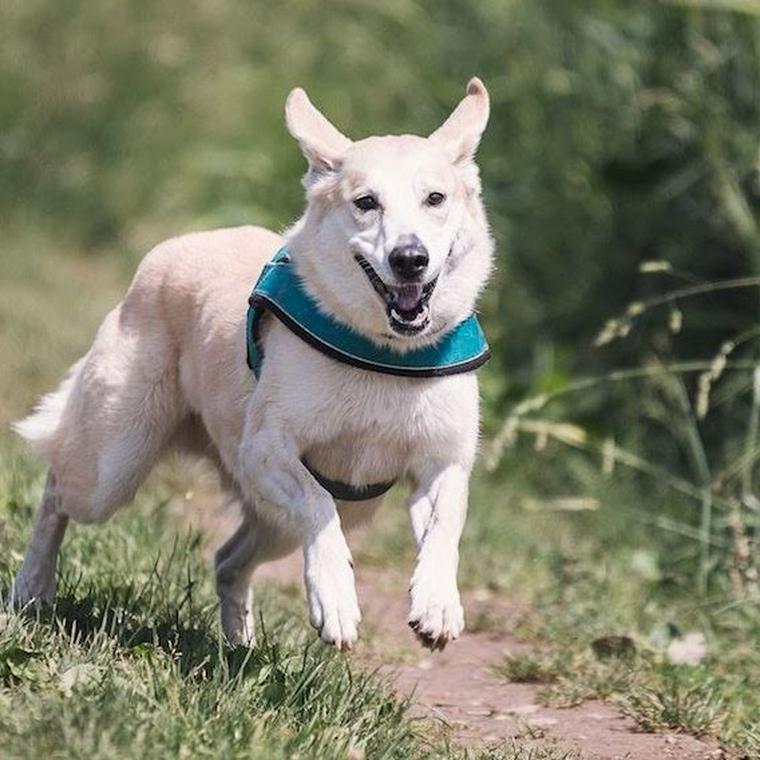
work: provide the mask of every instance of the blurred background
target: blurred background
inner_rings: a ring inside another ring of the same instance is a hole
[[[538,590],[557,578],[556,599],[565,606],[574,581],[593,580],[596,600],[608,593],[596,569],[619,560],[619,575],[639,578],[621,604],[637,606],[636,627],[662,623],[661,605],[684,599],[719,628],[727,604],[744,617],[730,631],[756,631],[759,420],[760,369],[760,4],[754,0],[532,0],[386,0],[246,2],[231,0],[57,0],[4,0],[0,14],[0,392],[2,425],[25,411],[87,347],[101,317],[118,300],[141,256],[161,239],[192,230],[251,222],[281,229],[296,219],[302,206],[303,158],[282,124],[284,97],[298,84],[348,136],[431,131],[443,121],[475,73],[485,80],[492,97],[492,118],[478,157],[498,255],[498,270],[482,303],[483,320],[496,355],[482,375],[485,408],[483,458],[467,541],[494,551],[467,572],[498,589],[546,558]],[[559,532],[551,549],[509,538],[542,519]]]
[[[97,321],[120,293],[139,258],[161,239],[195,229],[254,222],[280,229],[294,220],[302,207],[302,157],[283,127],[283,102],[291,87],[302,84],[325,112],[352,138],[391,132],[429,133],[446,117],[473,73],[485,78],[494,107],[479,159],[498,252],[498,271],[481,307],[496,357],[485,372],[486,435],[493,435],[515,404],[536,394],[561,392],[576,378],[638,366],[646,381],[602,382],[558,398],[546,412],[551,420],[570,418],[584,428],[583,446],[614,440],[663,470],[658,485],[679,477],[701,490],[733,463],[733,478],[716,484],[725,497],[744,496],[744,520],[757,516],[749,493],[758,442],[746,427],[752,407],[752,369],[714,368],[718,410],[696,414],[701,375],[716,357],[751,362],[757,357],[758,282],[643,307],[647,298],[714,281],[760,276],[760,31],[758,4],[745,0],[684,3],[544,0],[540,2],[306,2],[160,2],[8,0],[0,26],[0,204],[2,231],[3,423],[20,413],[88,344]],[[561,447],[561,456],[528,457],[547,493],[581,494],[585,486],[573,454]],[[703,362],[686,373],[663,371],[679,361]],[[699,508],[679,517],[699,527]]]

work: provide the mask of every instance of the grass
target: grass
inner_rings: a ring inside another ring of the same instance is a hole
[[[722,745],[746,758],[760,757],[760,605],[754,596],[737,597],[731,594],[729,576],[716,572],[707,594],[700,593],[696,581],[700,560],[700,540],[662,529],[661,522],[647,519],[657,504],[660,519],[682,517],[691,504],[658,484],[632,477],[620,470],[606,477],[597,465],[550,442],[545,451],[511,449],[499,474],[478,473],[474,480],[468,519],[460,553],[460,576],[463,586],[484,594],[508,597],[514,604],[509,632],[533,646],[526,652],[508,657],[495,670],[508,681],[538,684],[540,700],[553,707],[569,707],[593,698],[613,701],[645,731],[672,730],[716,736]],[[388,553],[398,563],[411,563],[413,555],[404,514],[388,511],[377,528],[381,537],[358,560],[379,562]],[[696,631],[706,639],[706,656],[696,665],[673,665],[667,651],[673,641]],[[482,614],[467,624],[492,634],[505,632],[503,621]],[[591,508],[578,511],[565,508],[576,501],[547,495],[583,493]]]
[[[540,684],[553,683],[558,677],[560,668],[554,657],[538,652],[506,656],[503,662],[497,667],[497,671],[506,677],[510,682]]]
[[[688,669],[653,663],[649,658],[643,658],[638,662],[613,665],[587,662],[582,658],[574,658],[575,670],[560,670],[551,685],[541,691],[541,697],[546,703],[560,707],[571,706],[589,699],[606,699],[614,702],[646,732],[669,729],[698,736],[717,735],[728,744],[738,748],[749,746],[751,738],[746,732],[747,726],[738,722],[727,701],[731,693],[729,684],[720,682],[712,675],[714,668]]]
[[[541,684],[540,698],[546,704],[556,707],[570,707],[590,699],[612,700],[644,731],[676,730],[697,736],[722,735],[727,743],[740,748],[757,750],[756,735],[757,726],[739,721],[728,701],[732,695],[726,682],[715,678],[711,667],[693,668],[675,667],[650,656],[628,657],[621,660],[600,662],[586,652],[572,654],[563,651],[554,653],[531,653],[509,656],[495,670],[510,681]]]
[[[0,753],[25,758],[43,751],[59,756],[205,755],[223,752],[232,756],[410,757],[457,756],[430,727],[411,721],[385,684],[353,670],[344,660],[314,644],[301,601],[273,591],[259,595],[268,630],[254,653],[226,652],[220,645],[208,568],[200,558],[197,535],[175,537],[167,505],[177,482],[154,482],[134,507],[103,528],[75,530],[64,546],[60,599],[55,613],[40,620],[0,617]],[[692,504],[666,488],[616,469],[609,475],[549,437],[538,452],[511,448],[499,474],[477,473],[461,555],[463,584],[512,598],[521,612],[515,630],[535,651],[506,660],[498,671],[509,680],[538,683],[543,701],[565,707],[594,697],[614,700],[645,730],[672,729],[717,735],[723,743],[750,756],[760,753],[760,613],[756,599],[732,596],[718,572],[705,594],[693,582],[703,557],[698,537],[678,533]],[[22,235],[10,248],[14,255],[0,257],[0,425],[21,414],[64,373],[65,367],[87,348],[102,316],[119,299],[135,260],[126,254],[80,256],[43,236]],[[6,585],[19,562],[39,495],[42,472],[4,433],[0,437],[0,545],[0,585]],[[357,559],[382,566],[403,559],[411,566],[413,550],[402,509],[385,509],[374,540]],[[671,665],[665,651],[674,631],[704,633],[708,655],[697,667]],[[513,745],[484,756],[496,758],[570,758],[555,747]],[[627,637],[636,648],[632,656],[597,658],[591,644],[612,636]],[[499,634],[503,622],[484,613],[470,627]],[[717,543],[728,538],[715,530]]]
[[[264,586],[256,601],[262,620],[256,648],[228,650],[220,641],[210,567],[202,560],[198,533],[179,533],[159,482],[142,495],[136,505],[102,527],[74,529],[65,541],[56,607],[40,616],[0,613],[0,756],[24,758],[46,753],[56,757],[177,757],[464,758],[462,751],[448,746],[438,730],[408,717],[406,704],[394,697],[385,681],[354,668],[350,660],[318,643],[307,623],[302,600]],[[0,586],[6,587],[19,560],[42,484],[42,472],[22,452],[6,442],[0,458],[0,539],[11,550],[0,556]],[[513,744],[466,757],[497,760],[573,760],[575,754],[532,742],[530,747]]]
[[[641,728],[648,731],[654,731],[666,728],[681,730],[699,736],[717,732],[720,728],[725,710],[725,704],[719,687],[714,686],[709,674],[674,672],[670,672],[644,687],[632,689],[622,702],[625,712],[635,719]]]
[[[468,3],[310,4],[297,0],[284,4],[142,5],[108,2],[7,4],[0,27],[0,147],[3,242],[0,267],[0,428],[23,413],[88,346],[99,322],[123,292],[137,252],[178,231],[255,220],[277,228],[300,208],[303,161],[282,125],[282,104],[289,88],[300,83],[348,135],[431,130],[441,122],[473,72],[482,75],[492,91],[493,116],[479,156],[499,256],[497,276],[483,303],[495,359],[482,377],[485,398],[515,401],[526,393],[565,393],[581,366],[602,374],[622,357],[625,376],[663,374],[646,342],[620,341],[650,310],[649,290],[632,287],[638,266],[653,256],[663,277],[696,267],[699,280],[756,283],[760,262],[757,132],[759,23],[749,2],[612,3]],[[750,405],[736,399],[752,390],[752,378],[731,372],[741,362],[756,364],[757,304],[754,289],[730,290],[730,299],[687,300],[692,284],[661,302],[681,370],[699,374],[699,404],[683,406],[683,386],[613,394],[608,381],[558,401],[568,418],[582,417],[591,434],[581,445],[610,465],[610,475],[558,444],[544,420],[526,419],[538,449],[511,451],[496,478],[479,472],[461,555],[463,583],[512,599],[521,613],[515,629],[536,651],[503,663],[503,677],[540,682],[545,700],[567,705],[596,695],[616,699],[647,731],[667,727],[714,734],[749,756],[760,756],[760,616],[757,597],[757,501],[753,495],[760,389]],[[208,574],[193,535],[176,540],[166,506],[171,485],[155,482],[135,507],[101,530],[78,530],[66,540],[59,608],[41,621],[3,616],[0,625],[0,755],[232,755],[458,756],[408,716],[383,685],[310,643],[302,604],[276,592],[260,596],[268,634],[248,660],[220,649]],[[38,466],[0,432],[0,586],[19,563],[42,480]],[[384,510],[378,538],[358,560],[382,566],[413,555],[402,511]],[[674,631],[704,633],[708,656],[697,666],[672,666],[666,648]],[[607,327],[613,353],[587,352],[599,323],[632,297],[628,311]],[[566,758],[557,748],[509,746],[484,755],[490,758]],[[614,635],[631,639],[634,656],[596,658],[591,644]],[[499,634],[503,621],[484,612],[470,627]],[[610,419],[632,433],[622,441],[607,440]],[[721,408],[720,421],[700,419],[707,401]],[[579,428],[564,426],[565,444]]]
[[[684,668],[657,661],[651,654],[601,662],[586,652],[574,653],[563,652],[534,652],[509,656],[495,670],[512,682],[541,684],[540,697],[544,703],[557,707],[570,707],[590,699],[612,700],[644,730],[649,732],[670,729],[698,736],[715,735],[726,721],[730,708],[726,703],[726,691],[711,674],[711,668]]]
[[[135,261],[122,251],[112,251],[84,256],[50,235],[29,233],[17,234],[5,227],[6,249],[0,257],[0,354],[3,358],[0,374],[0,426],[6,431],[8,423],[25,413],[40,394],[49,391],[62,377],[67,367],[87,350],[103,317],[120,299]]]
[[[427,757],[425,730],[407,717],[404,706],[383,683],[352,668],[350,662],[315,643],[301,601],[275,592],[263,593],[258,604],[268,626],[253,651],[227,651],[221,644],[209,568],[201,558],[198,534],[174,533],[167,486],[155,481],[134,506],[103,528],[73,530],[65,542],[56,609],[40,618],[0,614],[0,755],[30,758],[44,752],[59,757],[219,756],[240,757]],[[40,253],[36,240],[18,241],[17,255],[1,258],[0,339],[5,359],[0,375],[3,398],[0,419],[4,424],[19,415],[39,392],[47,389],[89,342],[99,320],[125,287],[125,273],[111,259]],[[0,587],[6,588],[23,552],[39,497],[43,475],[39,466],[7,434],[0,435],[0,544],[7,549],[0,555]]]
[[[760,637],[760,606],[755,598],[735,599],[717,582],[706,597],[698,593],[694,581],[700,550],[676,535],[670,535],[639,519],[638,502],[642,498],[661,500],[663,513],[684,505],[668,503],[667,496],[653,488],[646,492],[619,473],[611,482],[575,463],[576,474],[600,505],[591,512],[534,511],[519,507],[533,480],[532,466],[523,453],[515,456],[523,471],[508,483],[482,475],[477,481],[461,554],[464,584],[509,594],[523,611],[513,631],[535,646],[531,651],[504,659],[497,672],[511,681],[539,683],[541,700],[554,706],[569,706],[594,697],[613,700],[647,732],[667,728],[717,736],[724,745],[753,757],[760,752],[760,652],[755,644]],[[706,656],[696,665],[672,665],[667,648],[675,637],[697,630],[706,636]]]
[[[209,568],[200,559],[198,535],[171,537],[165,509],[142,506],[97,531],[81,529],[67,540],[57,608],[42,618],[3,615],[0,631],[0,754],[27,758],[46,751],[59,757],[112,756],[348,757],[353,752],[377,758],[413,757],[422,732],[405,716],[405,708],[380,682],[353,670],[346,659],[317,644],[304,622],[303,605],[277,593],[264,594],[260,607],[267,623],[257,648],[229,651],[221,645]],[[37,492],[25,472],[14,475],[17,486],[4,510],[3,544],[19,549],[29,529],[30,511],[26,493]],[[15,550],[0,566],[6,584],[17,555]]]

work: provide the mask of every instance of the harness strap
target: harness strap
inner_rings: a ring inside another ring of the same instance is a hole
[[[373,499],[381,496],[391,489],[396,482],[396,479],[388,481],[360,486],[356,486],[340,481],[331,479],[324,476],[315,470],[302,460],[304,465],[319,484],[333,496],[336,500],[345,501],[363,501]]]
[[[269,312],[302,340],[324,354],[340,362],[372,372],[407,377],[429,378],[471,372],[485,363],[490,357],[489,347],[475,315],[471,314],[437,339],[435,343],[406,351],[399,351],[390,346],[379,345],[323,311],[302,285],[286,248],[282,248],[264,268],[250,296],[247,318],[247,361],[252,371],[259,377],[264,357],[259,338],[259,327],[262,316]]]

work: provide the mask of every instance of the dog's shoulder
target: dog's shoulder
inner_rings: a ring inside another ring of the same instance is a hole
[[[151,308],[159,304],[170,315],[206,299],[221,300],[232,297],[237,301],[244,299],[258,277],[264,264],[282,244],[282,237],[264,228],[251,226],[244,226],[191,233],[169,239],[155,246],[141,261],[123,304],[128,309]]]
[[[170,279],[176,283],[184,278],[209,280],[212,272],[216,278],[256,278],[264,264],[282,244],[282,237],[267,229],[253,225],[196,232],[169,239],[155,246],[143,259],[138,269],[136,280]]]

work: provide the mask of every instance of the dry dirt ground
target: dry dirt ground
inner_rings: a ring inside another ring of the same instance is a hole
[[[537,685],[511,682],[495,673],[494,668],[506,655],[522,652],[528,647],[510,632],[517,610],[505,599],[465,594],[463,600],[467,620],[488,619],[487,632],[468,632],[441,652],[430,652],[420,646],[407,625],[407,583],[401,573],[357,567],[357,587],[363,615],[362,630],[364,639],[350,656],[363,665],[389,678],[398,694],[412,697],[412,714],[442,725],[455,745],[474,748],[495,747],[512,739],[527,746],[549,743],[561,749],[575,750],[583,760],[714,760],[727,757],[715,742],[677,733],[644,733],[615,707],[600,701],[589,701],[573,708],[553,709],[539,704]],[[254,585],[271,583],[303,593],[301,558],[297,555],[260,567],[254,575]],[[206,531],[208,555],[235,529],[236,516],[223,509],[196,512],[192,522]],[[355,548],[361,535],[350,542]]]
[[[590,760],[656,760],[663,757],[684,760],[706,760],[724,757],[716,745],[683,734],[669,733],[648,734],[638,731],[634,722],[612,706],[598,701],[590,701],[574,708],[554,709],[539,705],[536,685],[512,683],[494,673],[492,668],[506,655],[524,651],[526,646],[509,634],[509,606],[492,599],[477,599],[468,594],[463,599],[467,617],[474,620],[488,607],[489,620],[504,620],[504,628],[497,633],[467,633],[442,652],[429,652],[420,646],[406,624],[407,604],[405,585],[401,578],[389,579],[381,570],[357,570],[357,587],[364,617],[363,628],[371,634],[369,647],[360,646],[354,656],[365,665],[391,677],[395,688],[402,695],[413,695],[413,713],[443,723],[451,733],[452,742],[470,747],[495,746],[512,739],[530,743],[553,741],[560,746],[579,751],[582,758]],[[286,585],[301,585],[301,558],[295,557],[259,568],[255,580]]]

